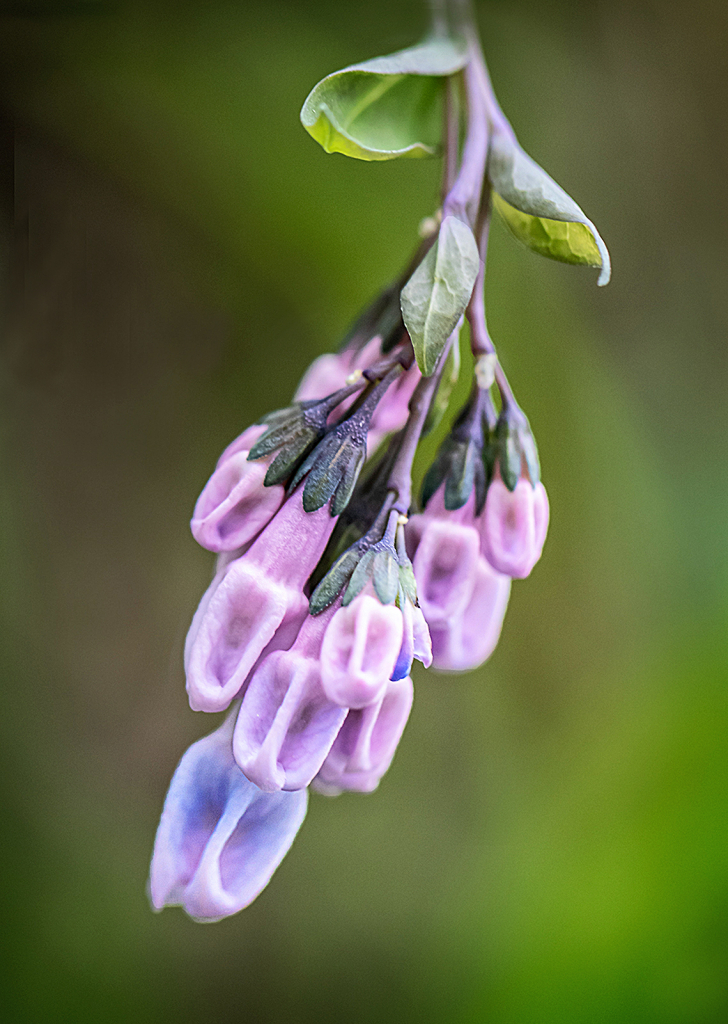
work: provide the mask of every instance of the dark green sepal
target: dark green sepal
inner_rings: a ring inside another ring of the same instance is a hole
[[[419,606],[417,595],[417,590],[413,567],[411,561],[405,556],[404,560],[400,555],[399,568],[399,585],[400,595],[397,600],[402,607],[402,597],[408,598],[415,607]]]
[[[349,548],[339,557],[314,590],[310,598],[309,607],[310,614],[314,616],[319,614],[332,604],[340,592],[348,583],[359,562],[359,552],[354,548]]]
[[[328,416],[340,399],[338,396],[349,389],[342,390],[322,400],[313,400],[296,403],[286,409],[274,411],[261,421],[268,424],[268,428],[252,447],[248,455],[248,461],[254,461],[269,455],[278,449],[278,453],[268,468],[264,481],[265,487],[285,482],[301,459],[307,455],[326,430]]]
[[[366,458],[367,439],[371,418],[378,403],[387,388],[402,369],[398,365],[376,384],[370,384],[358,405],[316,445],[300,465],[289,486],[290,493],[306,475],[302,501],[305,512],[316,511],[332,499],[330,508],[331,516],[339,515],[346,507],[352,495],[360,472]]]
[[[375,593],[383,605],[394,603],[399,590],[399,566],[396,555],[392,549],[384,548],[376,552],[372,566],[372,577]]]
[[[452,511],[464,507],[474,490],[475,496],[476,515],[481,512],[485,502],[487,479],[484,451],[488,440],[484,434],[484,423],[483,406],[488,399],[487,394],[475,386],[468,401],[459,414],[450,433],[443,442],[432,465],[424,478],[421,495],[421,505],[425,507],[439,487],[444,483],[444,505],[447,510]]]
[[[526,416],[518,406],[511,402],[503,406],[495,430],[495,444],[501,476],[507,488],[511,491],[515,489],[524,467],[533,487],[540,481],[540,469],[536,444]]]
[[[376,550],[370,549],[361,557],[351,577],[347,588],[342,599],[342,605],[347,606],[359,594],[371,577],[373,568],[373,564],[377,554]]]
[[[282,448],[277,454],[268,468],[264,480],[264,486],[270,486],[285,482],[300,460],[317,440],[317,435],[313,432],[311,437],[307,439],[302,437]]]

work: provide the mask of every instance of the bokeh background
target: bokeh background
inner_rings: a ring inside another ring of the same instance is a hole
[[[482,670],[458,678],[419,672],[413,714],[392,769],[375,795],[312,799],[308,820],[270,887],[242,915],[206,928],[173,909],[152,916],[143,889],[165,787],[183,750],[215,723],[186,707],[181,662],[183,635],[212,568],[186,528],[195,498],[225,443],[266,410],[285,404],[308,361],[335,346],[354,313],[408,258],[419,222],[437,204],[438,161],[370,165],[324,154],[297,123],[300,106],[312,84],[332,69],[410,44],[427,24],[421,0],[268,0],[0,3],[0,407],[0,602],[3,1016],[11,1022],[242,1022],[248,1024],[409,1021],[457,1024],[722,1024],[728,1017],[728,11],[724,0],[481,0],[478,13],[494,84],[523,144],[588,211],[612,249],[614,282],[598,291],[593,272],[543,261],[494,229],[488,273],[489,320],[507,370],[538,437],[553,519],[544,557],[529,581],[515,584],[500,648]]]

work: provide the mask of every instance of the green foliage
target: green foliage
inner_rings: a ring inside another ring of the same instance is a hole
[[[404,157],[417,158],[433,156],[438,152],[442,130],[442,103],[445,78],[461,70],[467,60],[464,47],[451,40],[438,38],[390,55],[354,65],[329,75],[316,85],[307,98],[301,112],[301,121],[308,132],[329,153],[336,152],[365,161],[381,161]]]
[[[436,243],[430,249],[402,291],[401,300],[403,318],[412,341],[418,365],[426,377],[433,373],[448,339],[456,327],[468,304],[480,265],[478,247],[471,229],[463,222],[451,215],[443,220]]]
[[[514,138],[502,132],[495,135],[491,143],[488,165],[488,175],[494,191],[494,205],[513,234],[536,253],[564,262],[600,267],[599,285],[607,285],[611,274],[610,258],[606,246],[594,225],[570,196],[537,164],[520,147]]]

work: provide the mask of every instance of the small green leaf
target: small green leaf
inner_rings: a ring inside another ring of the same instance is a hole
[[[451,39],[437,38],[399,52],[345,68],[329,75],[317,84],[306,99],[300,115],[302,123],[311,136],[329,153],[336,152],[367,161],[379,161],[405,157],[428,157],[438,153],[442,132],[442,106],[445,78],[461,70],[467,61],[466,46]]]
[[[610,257],[606,246],[594,225],[570,196],[536,163],[523,151],[514,138],[502,131],[494,134],[489,151],[488,175],[494,191],[494,205],[512,233],[532,250],[553,259],[569,263],[601,267],[598,285],[607,285],[611,275]]]
[[[412,341],[418,365],[424,376],[433,374],[446,343],[464,312],[470,299],[480,265],[478,247],[470,227],[454,216],[448,216],[443,220],[437,240],[414,272],[401,294],[402,314]]]

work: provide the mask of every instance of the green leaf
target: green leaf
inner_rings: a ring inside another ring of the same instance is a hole
[[[381,161],[404,157],[417,158],[435,155],[439,149],[442,132],[442,104],[446,77],[460,71],[468,60],[465,46],[451,39],[437,38],[399,52],[345,68],[329,75],[316,85],[305,101],[300,115],[302,123],[311,136],[329,153],[336,152],[367,161]]]
[[[414,272],[401,294],[402,314],[413,344],[418,366],[426,377],[433,373],[446,343],[464,312],[472,293],[480,263],[478,247],[470,227],[454,216],[448,216],[443,220],[437,240]]]
[[[494,191],[494,205],[512,233],[532,250],[553,259],[569,263],[601,267],[598,285],[607,285],[611,275],[610,257],[606,246],[594,225],[570,196],[536,163],[522,150],[515,139],[503,132],[497,132],[491,142],[488,163],[488,175]]]

